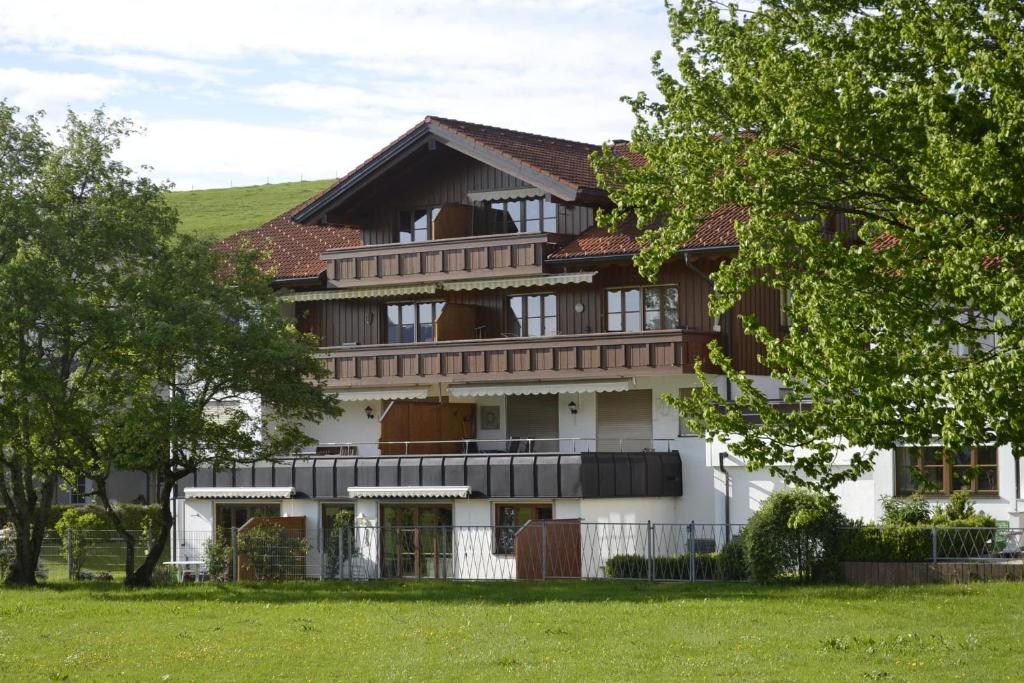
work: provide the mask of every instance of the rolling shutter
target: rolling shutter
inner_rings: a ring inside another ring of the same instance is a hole
[[[559,438],[558,409],[558,395],[549,394],[547,395],[511,395],[507,397],[508,433],[509,439],[555,439]],[[558,449],[557,441],[541,441],[534,444],[534,452],[552,452]]]
[[[652,395],[650,390],[633,390],[624,392],[600,393],[597,397],[597,451],[617,451],[636,452],[651,448],[653,435]]]

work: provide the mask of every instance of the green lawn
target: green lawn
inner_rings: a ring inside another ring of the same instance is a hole
[[[334,180],[313,180],[307,181],[230,188],[172,192],[168,194],[168,202],[179,211],[180,230],[215,238],[223,238],[243,229],[255,227],[309,198],[329,185]]]
[[[564,583],[305,583],[269,585],[209,585],[127,591],[114,585],[56,585],[36,590],[0,589],[0,680],[506,680],[917,680],[1020,680],[1024,647],[1024,584],[997,583],[888,589],[852,587],[756,587],[747,585],[586,582]]]

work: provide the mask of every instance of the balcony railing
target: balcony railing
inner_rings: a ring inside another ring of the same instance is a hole
[[[579,335],[523,338],[504,338],[407,344],[389,344],[323,348],[320,355],[329,373],[328,384],[334,387],[348,387],[445,381],[562,379],[663,374],[667,371],[691,372],[696,359],[708,362],[708,342],[719,337],[717,333],[664,330],[635,333],[598,333]]]
[[[453,238],[418,242],[367,246],[327,252],[322,256],[329,261],[328,274],[334,287],[370,286],[484,277],[541,274],[545,247],[553,237],[544,233],[516,233],[496,235]]]
[[[448,455],[569,454],[594,453],[668,453],[674,449],[675,439],[659,438],[609,438],[575,437],[529,438],[511,436],[503,439],[418,440],[321,443],[295,454],[297,458],[329,457],[390,456],[422,455],[442,457]]]

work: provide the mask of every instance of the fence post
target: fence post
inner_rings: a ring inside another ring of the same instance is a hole
[[[448,578],[447,573],[447,531],[448,527],[442,524],[441,529],[441,576],[442,580],[446,580]]]
[[[541,525],[542,547],[542,579],[547,580],[547,525],[542,523]]]
[[[238,554],[237,535],[238,529],[235,527],[231,527],[231,548],[232,578],[233,581],[237,582],[239,577]]]
[[[932,550],[932,562],[933,564],[937,563],[938,550],[937,537],[937,530],[934,524],[931,528]]]
[[[74,580],[78,577],[75,576],[74,567],[73,529],[69,526],[66,531],[66,537],[65,541],[66,545],[67,567],[67,571],[69,580]]]
[[[648,580],[652,582],[654,581],[655,570],[654,551],[654,535],[653,526],[650,520],[647,521],[647,545],[648,567]]]
[[[696,568],[695,545],[695,523],[692,519],[687,528],[688,536],[688,559],[689,569],[688,573],[690,582],[696,582]]]

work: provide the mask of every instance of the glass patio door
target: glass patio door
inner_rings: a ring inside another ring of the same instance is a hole
[[[452,515],[450,506],[422,505],[388,505],[381,507],[382,527],[381,539],[384,576],[388,578],[440,578],[451,575],[452,563],[452,534],[451,525]]]

